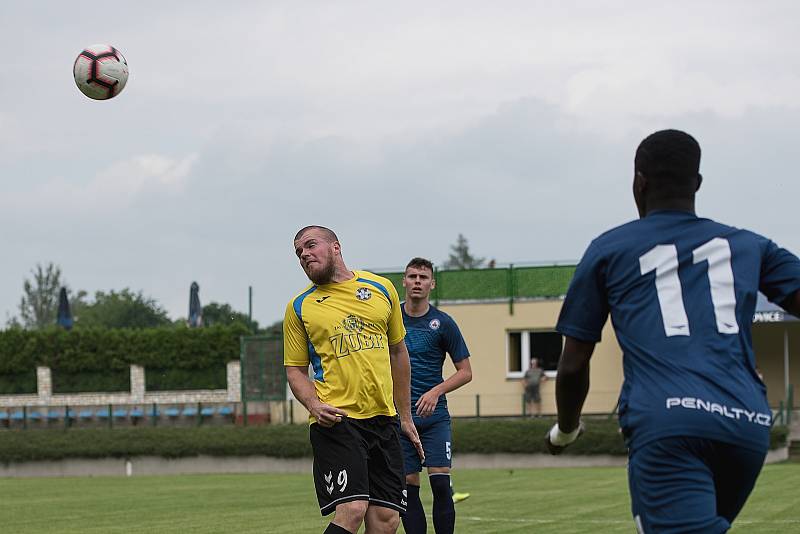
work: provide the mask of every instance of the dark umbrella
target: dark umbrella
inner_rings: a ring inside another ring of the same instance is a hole
[[[71,329],[73,325],[73,320],[68,299],[66,287],[60,287],[59,304],[57,318],[57,324],[67,330]]]
[[[190,289],[190,296],[188,322],[190,328],[202,327],[202,308],[199,297],[199,286],[196,282],[192,282]]]

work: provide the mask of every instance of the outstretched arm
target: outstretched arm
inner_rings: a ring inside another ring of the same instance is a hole
[[[435,409],[440,396],[455,390],[471,381],[472,377],[472,371],[469,357],[453,363],[457,371],[441,383],[435,386],[425,393],[421,395],[416,404],[416,412],[418,416],[423,417],[431,416]]]

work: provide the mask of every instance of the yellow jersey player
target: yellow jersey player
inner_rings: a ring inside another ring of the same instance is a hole
[[[339,240],[332,230],[319,226],[308,226],[298,232],[294,240],[295,253],[312,284],[288,303],[284,321],[284,363],[289,384],[295,396],[310,412],[310,437],[313,453],[313,475],[321,514],[326,515],[335,511],[335,517],[323,533],[328,534],[356,533],[364,521],[368,532],[395,533],[407,506],[402,449],[399,440],[399,432],[403,432],[423,457],[422,447],[410,412],[410,369],[408,352],[404,343],[405,332],[398,294],[391,281],[365,271],[350,271],[343,261]],[[313,383],[308,376],[309,364],[313,369]]]

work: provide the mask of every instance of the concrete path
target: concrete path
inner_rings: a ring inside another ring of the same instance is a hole
[[[84,476],[126,476],[198,474],[277,473],[311,473],[312,465],[310,458],[294,459],[284,459],[260,456],[240,457],[223,457],[200,456],[189,458],[168,459],[159,457],[138,457],[127,459],[69,459],[57,461],[25,462],[14,462],[0,465],[0,477],[61,477]],[[464,454],[454,457],[454,469],[504,469],[626,466],[627,458],[623,456],[597,455],[568,455],[554,456],[539,454],[493,454],[489,455]],[[788,459],[788,447],[771,451],[768,455],[766,464]]]

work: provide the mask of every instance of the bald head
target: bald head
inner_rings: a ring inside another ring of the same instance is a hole
[[[339,241],[337,235],[333,231],[326,227],[315,225],[311,225],[305,227],[298,231],[294,239],[295,242],[299,240],[307,231],[315,229],[319,231],[321,235],[327,242],[331,243]]]

